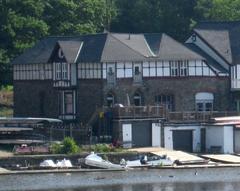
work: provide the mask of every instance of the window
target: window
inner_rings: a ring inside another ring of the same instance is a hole
[[[55,63],[55,72],[56,80],[67,80],[68,78],[68,64],[66,63]]]
[[[68,79],[68,67],[67,63],[62,63],[62,79],[66,79],[64,80]]]
[[[167,109],[171,111],[175,110],[174,109],[174,96],[172,95],[166,95],[162,94],[164,95],[159,95],[155,96],[155,102],[156,104],[165,106],[166,108]]]
[[[140,74],[140,70],[139,66],[135,66],[134,69],[134,75],[139,75]]]
[[[133,98],[134,100],[134,105],[137,106],[141,106],[141,95],[139,93],[135,93]]]
[[[73,92],[65,92],[64,95],[64,114],[72,114],[74,113],[73,102]]]
[[[188,64],[185,60],[184,62],[179,62],[180,66],[180,76],[187,76],[188,74]]]
[[[213,111],[213,105],[214,97],[212,93],[202,92],[198,93],[197,93],[195,97],[196,101],[196,111],[203,112],[209,111]]]
[[[107,106],[109,107],[113,107],[114,105],[114,96],[112,94],[108,94],[107,97],[106,101],[107,99]]]
[[[188,76],[188,61],[170,61],[171,72],[171,76]]]
[[[171,76],[178,76],[179,74],[178,63],[176,62],[171,61],[170,63],[171,71]]]
[[[56,79],[58,80],[62,78],[61,65],[61,63],[56,63]]]

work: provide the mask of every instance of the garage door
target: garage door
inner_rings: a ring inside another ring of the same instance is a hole
[[[133,123],[132,124],[132,138],[133,146],[136,147],[144,147],[151,146],[151,123],[149,122],[135,122]]]
[[[192,130],[176,130],[174,131],[173,132],[173,149],[176,150],[180,150],[188,152],[192,152],[192,147],[193,143],[192,138]]]

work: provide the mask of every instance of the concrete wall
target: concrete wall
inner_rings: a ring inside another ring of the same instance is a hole
[[[195,125],[185,125],[187,126],[181,125],[183,126],[165,126],[164,129],[164,142],[165,148],[169,149],[173,149],[173,136],[172,134],[173,130],[193,130],[193,142],[192,149],[193,147],[193,152],[199,152],[201,147],[200,148],[201,140],[201,134],[200,129],[201,131],[201,126]]]

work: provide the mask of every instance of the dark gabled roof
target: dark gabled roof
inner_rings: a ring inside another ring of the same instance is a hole
[[[188,48],[184,45],[176,41],[167,35],[165,34],[127,34],[107,33],[102,34],[87,35],[68,37],[48,37],[38,42],[34,47],[27,50],[12,62],[14,64],[28,64],[47,63],[57,44],[62,49],[67,61],[71,63],[75,61],[78,54],[77,62],[103,62],[126,61],[142,61],[152,59],[164,60],[191,59],[204,59],[204,58]]]
[[[239,50],[240,48],[239,43],[240,39],[239,35],[240,25],[240,21],[235,21],[231,22],[202,22],[200,23],[195,27],[194,32],[212,48],[218,54],[226,61],[230,64],[234,64],[239,62],[240,60],[240,54]]]
[[[209,67],[213,69],[215,72],[220,73],[228,73],[228,71],[224,68],[216,61],[202,50],[199,47],[192,43],[187,43],[186,46],[203,57],[205,58],[207,63]]]
[[[159,51],[157,55],[158,58],[162,60],[176,60],[180,59],[187,60],[196,60],[200,59],[200,60],[204,59],[204,58],[192,50],[188,48],[184,45],[178,42],[169,36],[165,34],[162,34],[161,40],[160,43]]]
[[[117,38],[114,35],[110,34],[109,34],[105,44],[105,46],[102,53],[101,61],[104,62],[123,61],[128,61],[132,60],[133,61],[137,61],[146,60],[146,57],[136,50],[123,43]]]
[[[12,64],[32,64],[47,63],[57,43],[58,42],[62,42],[62,47],[63,45],[65,50],[69,45],[68,41],[71,42],[75,42],[74,49],[74,53],[76,49],[75,45],[76,47],[80,42],[84,42],[83,43],[77,62],[100,62],[102,53],[105,43],[107,35],[108,34],[96,34],[94,35],[70,36],[71,37],[65,36],[46,37],[38,42],[37,42],[35,46],[29,49],[28,49],[22,54],[12,61]],[[67,51],[65,51],[68,55],[72,54],[74,54]],[[64,41],[64,46],[63,44]]]
[[[111,35],[117,39],[130,48],[136,51],[142,55],[146,57],[153,57],[154,55],[147,42],[144,35],[142,34],[127,34],[111,33]]]
[[[64,55],[68,63],[75,63],[81,50],[83,43],[82,41],[78,41],[66,40],[65,41],[61,40],[59,41],[57,41],[57,43],[63,52]]]

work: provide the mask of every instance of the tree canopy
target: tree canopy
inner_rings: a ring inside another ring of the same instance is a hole
[[[219,21],[224,20],[229,21],[240,20],[240,0],[154,0],[20,0],[0,0],[0,83],[11,83],[11,68],[10,61],[15,57],[20,54],[26,49],[33,46],[37,41],[46,36],[51,35],[75,35],[101,32],[105,29],[115,32],[152,33],[164,32],[183,42],[190,33],[193,26],[198,22],[204,20],[210,20]]]

